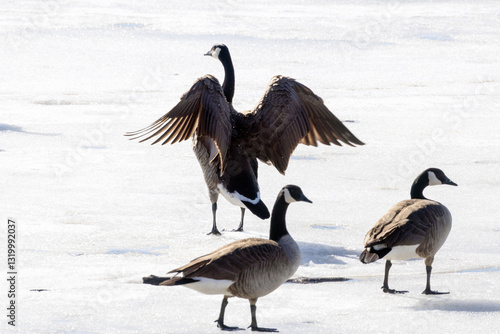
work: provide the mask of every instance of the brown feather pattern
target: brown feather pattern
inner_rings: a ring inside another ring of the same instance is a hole
[[[275,241],[257,238],[249,238],[230,243],[218,249],[213,252],[197,258],[186,265],[175,269],[168,273],[182,273],[184,278],[203,277],[221,280],[229,280],[236,281],[239,275],[245,270],[251,270],[251,267],[257,265],[262,262],[267,262],[282,256],[286,256],[281,247]]]
[[[193,133],[196,131],[197,136],[208,136],[215,142],[218,150],[221,167],[223,169],[226,161],[228,148],[231,144],[232,124],[229,105],[227,103],[221,86],[216,78],[210,75],[206,75],[196,81],[189,91],[182,96],[180,102],[169,112],[144,129],[126,134],[133,137],[132,139],[142,138],[141,142],[158,136],[152,144],[163,141],[161,145],[171,142],[172,144],[177,142],[186,140],[192,137]]]
[[[213,139],[219,152],[222,173],[225,169],[229,146],[235,141],[244,146],[249,155],[257,158],[264,162],[273,164],[280,173],[284,173],[288,165],[290,157],[298,144],[317,146],[317,141],[327,145],[331,143],[338,145],[346,144],[351,146],[364,144],[351,133],[336,116],[332,114],[324,104],[322,99],[316,95],[307,87],[293,79],[282,76],[275,76],[257,107],[252,111],[242,114],[235,112],[225,99],[223,90],[216,78],[209,74],[196,81],[192,88],[181,97],[181,101],[169,112],[144,129],[126,134],[135,138],[142,138],[141,142],[157,136],[153,144],[163,141],[162,145],[169,142],[174,143],[189,139],[195,131],[198,137],[205,135]],[[233,127],[237,132],[234,138]]]
[[[326,145],[332,144],[339,145],[343,142],[351,146],[364,144],[349,131],[338,118],[333,115],[324,104],[322,99],[313,93],[309,88],[293,79],[282,76],[274,76],[266,92],[255,110],[247,114],[251,124],[245,143],[248,152],[262,161],[273,164],[280,173],[284,173],[286,169],[291,155],[299,143],[316,146],[318,141]]]
[[[435,201],[419,199],[412,199],[399,202],[387,212],[367,234],[364,242],[365,248],[373,246],[377,244],[384,243],[389,247],[409,245],[419,245],[416,251],[418,255],[424,258],[435,254],[445,241],[451,228],[451,215],[448,209],[443,205]]]

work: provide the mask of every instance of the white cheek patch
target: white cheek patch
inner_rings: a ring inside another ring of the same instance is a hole
[[[434,172],[430,171],[428,173],[429,184],[430,186],[437,185],[441,185],[442,183],[436,176]]]
[[[284,191],[284,198],[286,202],[290,204],[290,203],[295,202],[297,201],[293,198],[288,189],[285,188]]]
[[[212,57],[216,58],[214,59],[219,59],[219,55],[221,50],[218,46],[213,53],[212,51]]]

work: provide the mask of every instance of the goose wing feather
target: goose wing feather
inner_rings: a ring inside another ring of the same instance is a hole
[[[210,75],[207,75],[198,79],[193,85],[181,98],[179,103],[170,111],[146,128],[133,132],[125,133],[133,139],[137,139],[141,138],[140,142],[156,137],[152,145],[162,141],[162,145],[169,142],[174,143],[189,139],[196,130],[196,136],[209,136],[215,143],[217,148],[222,170],[224,169],[229,145],[231,140],[232,125],[230,108],[226,100],[221,86],[216,78]]]
[[[431,230],[441,218],[446,215],[448,211],[444,206],[437,202],[428,200],[414,199],[416,200],[408,200],[400,202],[391,208],[377,223],[367,234],[365,238],[365,247],[369,247],[374,245],[383,243],[390,247],[408,245],[415,245],[423,243]]]
[[[316,146],[318,141],[327,145],[331,143],[341,146],[341,142],[351,146],[364,144],[350,132],[336,116],[332,114],[324,104],[322,99],[316,95],[306,86],[289,77],[274,76],[266,92],[255,110],[245,115],[253,118],[250,125],[245,142],[248,151],[263,162],[273,164],[281,174],[286,170],[291,155],[299,143]]]
[[[274,260],[276,257],[285,255],[283,249],[274,241],[256,238],[250,238],[233,242],[216,250],[213,252],[195,259],[186,265],[175,269],[168,273],[182,273],[184,277],[190,278],[197,277],[202,277],[214,279],[235,281],[240,273],[252,266],[261,263]]]

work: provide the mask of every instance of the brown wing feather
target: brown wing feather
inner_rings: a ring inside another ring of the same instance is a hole
[[[424,242],[437,221],[442,217],[446,215],[447,209],[439,203],[435,201],[416,199],[402,201],[398,203],[389,210],[366,235],[365,240],[365,247],[369,247],[380,243],[384,243],[389,247],[393,247],[399,245],[416,245]]]
[[[269,240],[254,238],[250,238],[237,241],[224,246],[209,254],[196,258],[186,265],[175,269],[168,273],[182,273],[184,277],[190,278],[195,277],[204,277],[214,279],[220,279],[235,280],[243,270],[259,262],[271,261],[275,258],[284,254],[282,249],[276,242]]]
[[[189,139],[195,131],[198,136],[207,136],[215,141],[220,156],[221,169],[224,170],[228,149],[231,139],[232,125],[229,106],[226,100],[221,86],[216,78],[210,75],[206,75],[196,81],[190,89],[182,96],[180,101],[173,109],[146,128],[125,134],[133,139],[143,138],[139,142],[142,142],[157,136],[153,144],[163,141],[162,145],[169,142],[174,143]]]
[[[340,146],[342,142],[351,146],[364,144],[349,131],[338,118],[333,115],[324,104],[321,98],[316,95],[307,87],[293,79],[281,76],[274,76],[264,96],[253,112],[249,113],[246,117],[253,117],[253,122],[247,133],[246,143],[248,152],[266,163],[272,163],[282,174],[286,169],[291,155],[299,143],[316,146],[318,141],[327,145],[331,143]]]

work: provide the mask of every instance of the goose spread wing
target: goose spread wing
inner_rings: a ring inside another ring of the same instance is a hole
[[[190,89],[181,97],[180,101],[173,109],[146,128],[134,132],[130,132],[125,135],[134,137],[132,139],[142,138],[140,142],[157,137],[153,144],[163,141],[162,145],[169,142],[173,143],[189,139],[196,130],[196,136],[209,136],[215,143],[217,148],[222,170],[224,169],[228,148],[230,144],[232,128],[229,105],[226,100],[221,86],[216,78],[210,75],[206,75],[196,81]]]
[[[331,143],[341,146],[341,142],[351,146],[364,144],[350,132],[336,116],[332,114],[324,104],[321,98],[316,95],[306,86],[291,78],[276,75],[272,80],[265,94],[254,111],[245,117],[253,117],[245,142],[248,151],[256,157],[267,163],[272,163],[282,174],[286,169],[291,155],[299,143],[316,146],[318,141],[327,145]]]
[[[422,243],[431,231],[443,216],[445,216],[447,209],[439,203],[433,201],[417,199],[419,200],[411,200],[403,201],[397,204],[383,217],[378,222],[367,234],[365,238],[365,247],[369,247],[378,244],[382,243],[387,245],[387,247],[392,247],[400,245],[417,245]]]
[[[237,241],[229,244],[209,254],[200,257],[193,260],[185,266],[170,271],[170,273],[182,273],[184,277],[192,278],[195,277],[202,277],[214,279],[235,281],[240,273],[244,270],[256,264],[272,260],[279,256],[284,255],[284,251],[276,242],[269,240],[254,238],[250,238]]]

